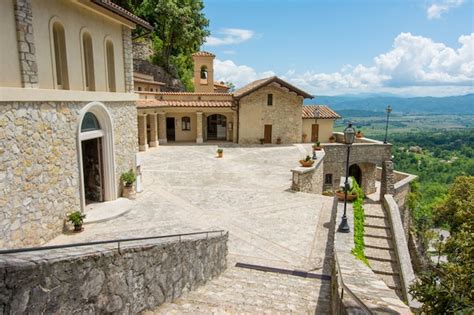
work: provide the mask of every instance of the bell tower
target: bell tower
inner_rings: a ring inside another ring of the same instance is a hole
[[[192,56],[194,63],[194,91],[197,93],[214,93],[214,85],[213,66],[213,62],[215,55],[211,53],[203,51],[194,53]]]

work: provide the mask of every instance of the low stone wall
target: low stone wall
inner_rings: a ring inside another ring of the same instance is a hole
[[[158,242],[136,245],[121,245],[120,251],[112,247],[76,248],[7,255],[0,256],[0,314],[72,314],[76,313],[93,314],[113,313],[120,314],[136,314],[148,309],[153,309],[165,302],[171,302],[186,292],[194,289],[224,271],[226,267],[227,246],[228,234],[205,239],[194,239],[163,243]]]
[[[352,294],[374,314],[411,314],[410,308],[402,302],[394,292],[367,266],[361,261],[355,258],[351,251],[354,246],[353,231],[354,231],[353,212],[352,205],[348,205],[347,212],[348,223],[350,227],[350,233],[343,233],[337,232],[337,228],[343,213],[343,203],[338,204],[336,198],[333,208],[334,218],[335,222],[331,226],[331,233],[334,233],[334,254],[331,283],[332,290],[331,294],[332,308],[332,314],[365,314],[364,308],[350,295]],[[343,282],[350,292],[341,287]],[[337,267],[337,262],[339,263],[340,273]],[[344,291],[341,299],[341,291]]]
[[[317,153],[317,159],[312,167],[297,167],[291,170],[292,174],[292,184],[291,188],[293,191],[297,191],[309,193],[322,194],[323,190],[323,176],[324,158],[325,154],[323,150]]]
[[[403,227],[399,208],[392,195],[386,194],[383,199],[383,205],[388,214],[390,224],[392,233],[392,237],[394,244],[394,248],[397,258],[400,271],[400,275],[402,287],[402,291],[405,298],[410,306],[415,308],[419,307],[419,303],[413,299],[408,291],[411,284],[415,279],[415,277],[410,256],[407,239]]]

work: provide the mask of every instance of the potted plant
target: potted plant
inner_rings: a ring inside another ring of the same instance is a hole
[[[320,142],[318,141],[312,145],[314,151],[318,151],[322,149],[320,145]]]
[[[126,198],[133,199],[134,199],[136,194],[135,190],[134,185],[133,185],[136,180],[136,175],[131,168],[129,171],[125,172],[121,175],[121,180],[123,183],[123,191],[122,196]]]
[[[356,138],[363,138],[364,136],[364,134],[360,131],[362,130],[358,130],[356,134]]]
[[[218,148],[217,150],[217,154],[218,156],[216,157],[221,158],[223,157],[223,149],[222,148]]]
[[[302,140],[303,144],[305,141],[306,143],[307,135],[305,132],[302,136]]]
[[[265,141],[265,139],[264,138],[260,138],[259,140],[261,145],[263,145]]]
[[[348,192],[347,193],[347,201],[351,202],[355,200],[358,196],[357,192],[354,190],[349,188]],[[344,201],[345,197],[345,189],[344,187],[340,187],[336,192],[336,194],[338,198],[339,201]]]
[[[280,138],[282,137],[277,137],[277,144],[281,144],[282,139]]]
[[[83,221],[86,216],[86,215],[79,211],[75,211],[68,214],[67,215],[67,221],[73,224],[74,226],[74,231],[77,232],[81,232],[82,230]]]
[[[314,160],[312,160],[311,156],[307,155],[306,158],[299,161],[302,167],[310,167],[314,164]]]
[[[336,137],[333,135],[329,137],[329,141],[330,143],[334,143],[336,141]]]

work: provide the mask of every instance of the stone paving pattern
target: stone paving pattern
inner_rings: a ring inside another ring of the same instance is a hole
[[[288,313],[292,312],[305,313],[309,310],[323,314],[329,311],[330,282],[234,267],[236,262],[261,265],[271,267],[301,270],[319,274],[331,274],[331,248],[327,241],[332,202],[332,198],[313,194],[291,192],[291,169],[298,165],[298,160],[310,152],[310,145],[294,145],[239,147],[226,144],[223,159],[215,158],[217,145],[166,145],[141,153],[144,192],[139,194],[131,210],[124,215],[107,222],[87,225],[83,233],[72,235],[62,235],[49,243],[63,243],[201,231],[217,229],[229,230],[229,258],[228,269],[222,276],[196,291],[185,295],[174,304],[165,308],[180,313],[195,312],[257,312],[261,309],[270,312]]]

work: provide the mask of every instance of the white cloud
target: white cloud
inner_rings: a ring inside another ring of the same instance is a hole
[[[459,36],[459,48],[449,47],[442,43],[434,42],[432,39],[407,33],[400,33],[394,40],[392,49],[375,57],[371,65],[365,65],[359,64],[355,66],[346,64],[338,71],[330,73],[322,73],[315,71],[307,71],[301,74],[292,69],[280,75],[280,77],[311,93],[319,95],[329,95],[345,93],[388,92],[409,95],[448,95],[474,93],[474,34]],[[274,75],[272,71],[258,72],[248,65],[238,65],[230,60],[215,60],[215,78],[220,81],[229,81],[240,87],[254,80]]]
[[[417,94],[434,92],[441,93],[455,93],[456,90],[462,93],[473,91],[474,73],[474,34],[459,36],[460,48],[456,49],[449,47],[442,43],[437,43],[428,38],[413,35],[409,33],[401,33],[394,40],[393,49],[383,54],[376,56],[372,65],[368,66],[360,65],[355,66],[345,65],[339,71],[331,73],[320,73],[313,71],[285,76],[288,80],[311,92],[318,94],[330,94],[372,92],[409,92]]]
[[[459,6],[465,1],[463,0],[444,0],[443,2],[437,3],[432,4],[427,10],[427,17],[430,19],[437,19],[441,17],[441,15],[447,12],[452,8],[454,8]]]
[[[212,36],[207,36],[205,45],[210,46],[217,46],[237,44],[250,40],[255,35],[255,31],[245,29],[229,28],[224,28],[217,33],[222,35],[218,37]]]
[[[222,61],[218,59],[214,59],[214,76],[217,81],[231,82],[238,88],[243,86],[253,81],[261,78],[268,77],[274,75],[274,72],[269,71],[258,73],[251,67],[244,65],[238,65],[230,60],[226,60]]]

